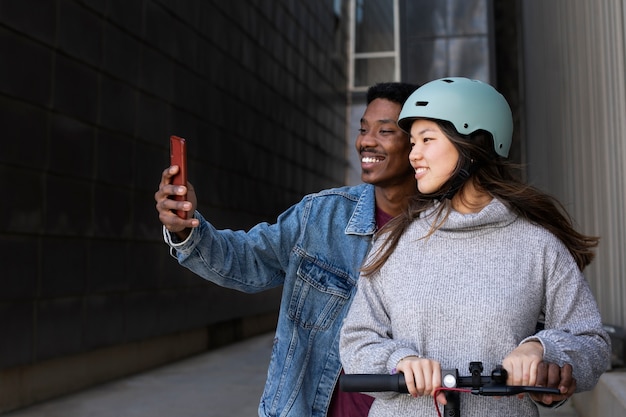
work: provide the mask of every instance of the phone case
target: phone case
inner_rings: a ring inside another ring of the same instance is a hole
[[[176,165],[180,167],[179,173],[173,177],[172,182],[175,185],[182,185],[187,186],[187,168],[186,145],[185,139],[177,136],[172,135],[170,138],[170,165]],[[186,219],[187,215],[187,212],[180,210],[176,210],[177,215],[181,218]],[[186,195],[183,196],[177,195],[172,198],[177,201],[186,201]]]

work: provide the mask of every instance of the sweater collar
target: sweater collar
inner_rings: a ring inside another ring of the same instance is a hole
[[[480,212],[464,214],[454,210],[451,210],[447,219],[438,230],[445,231],[458,231],[462,229],[471,230],[489,228],[498,228],[506,226],[516,220],[518,216],[513,211],[497,198],[493,198],[489,204],[483,208]],[[421,216],[430,224],[437,221],[434,215],[442,202],[435,202],[432,208],[425,211]]]

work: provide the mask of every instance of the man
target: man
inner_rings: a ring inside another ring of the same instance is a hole
[[[359,270],[368,251],[373,234],[390,219],[401,213],[416,190],[414,174],[409,162],[410,141],[396,123],[404,101],[419,86],[402,83],[382,83],[371,87],[367,94],[367,107],[361,119],[355,150],[360,154],[363,184],[321,191],[307,196],[279,216],[275,224],[260,223],[248,231],[217,230],[196,211],[197,202],[193,186],[184,187],[171,185],[171,178],[179,171],[177,166],[170,167],[163,172],[159,189],[155,194],[156,207],[164,227],[164,238],[181,264],[202,277],[222,286],[250,293],[283,285],[279,316],[267,380],[258,410],[259,416],[306,417],[365,417],[373,398],[359,393],[343,393],[336,388],[341,369],[338,351],[339,330],[355,293]],[[184,210],[190,214],[186,220],[179,218],[173,210]],[[169,196],[187,194],[189,201],[174,201]]]
[[[348,403],[348,407],[365,410],[360,415],[366,415],[371,398],[363,395],[342,393],[335,389],[341,369],[338,353],[338,337],[340,327],[354,293],[361,265],[368,251],[373,234],[387,220],[399,214],[407,204],[407,199],[416,192],[416,184],[408,158],[410,149],[407,135],[398,128],[396,122],[404,101],[418,86],[404,83],[382,83],[369,88],[367,96],[367,104],[356,141],[356,150],[360,154],[363,184],[322,191],[308,196],[279,216],[275,224],[260,224],[247,231],[216,231],[196,210],[196,200],[193,187],[189,185],[188,190],[171,185],[171,177],[177,172],[177,167],[171,167],[164,171],[159,190],[155,195],[159,217],[164,226],[166,240],[174,250],[180,263],[199,275],[219,285],[247,292],[256,292],[282,285],[283,293],[269,374],[259,408],[259,416],[326,416],[329,408],[342,412],[346,398],[364,399],[361,407]],[[196,215],[184,221],[173,212],[177,208]],[[176,202],[167,197],[186,192],[189,202]]]

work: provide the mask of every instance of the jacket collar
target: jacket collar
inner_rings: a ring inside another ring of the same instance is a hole
[[[370,184],[365,184],[345,230],[345,234],[364,235],[372,235],[376,232],[375,209],[375,199],[374,186]]]

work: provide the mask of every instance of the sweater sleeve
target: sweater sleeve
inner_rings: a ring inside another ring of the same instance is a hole
[[[368,277],[361,276],[359,279],[357,292],[343,325],[340,337],[340,355],[343,367],[347,374],[363,373],[368,374],[390,374],[395,372],[396,364],[405,357],[419,354],[410,341],[393,339],[393,335],[390,318],[385,309],[384,294],[376,276]],[[388,398],[398,394],[392,393],[367,393],[378,398]]]
[[[571,258],[569,254],[561,254],[561,261],[557,263],[553,271],[549,271],[546,286],[545,315],[545,329],[521,342],[536,340],[543,344],[545,361],[556,363],[562,366],[566,363],[571,363],[577,383],[577,391],[588,391],[594,387],[602,373],[610,367],[610,339],[603,327],[598,307],[589,285],[573,260],[567,262],[564,258]]]

